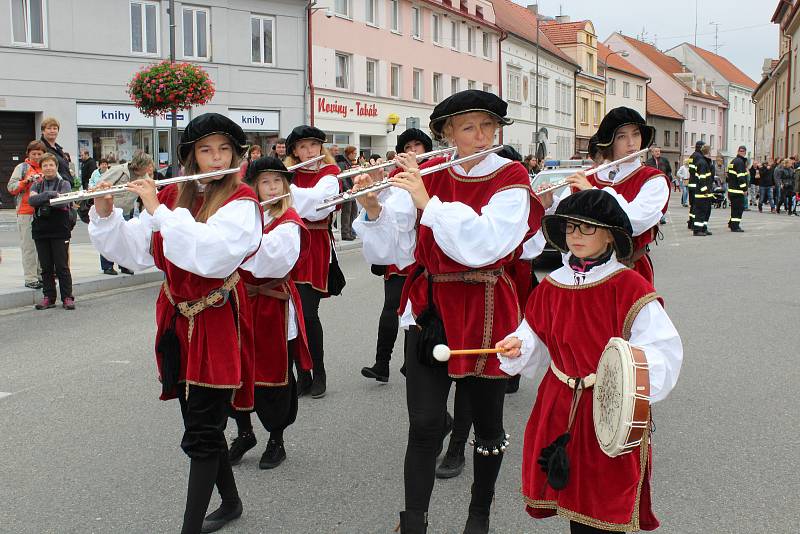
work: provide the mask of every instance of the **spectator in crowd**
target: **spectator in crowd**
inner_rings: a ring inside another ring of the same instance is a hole
[[[25,287],[36,289],[42,288],[41,275],[41,270],[32,233],[32,225],[34,210],[29,203],[30,190],[33,184],[41,178],[40,160],[48,150],[42,141],[32,141],[27,145],[25,161],[17,165],[12,173],[7,188],[10,194],[14,195],[17,212],[17,225],[20,238],[20,245]]]
[[[775,183],[774,178],[774,170],[772,161],[768,161],[763,164],[760,169],[759,199],[758,204],[758,209],[761,213],[763,204],[769,198],[770,210],[771,213],[775,213],[774,188]]]
[[[750,176],[749,181],[749,188],[750,190],[748,195],[749,201],[749,205],[752,206],[757,204],[759,196],[760,171],[761,167],[759,161],[754,161],[750,167],[749,172]]]
[[[342,208],[340,212],[340,233],[342,241],[350,241],[356,239],[352,229],[352,223],[358,212],[358,207],[355,201],[351,200],[342,204]],[[345,150],[345,159],[347,163],[347,169],[359,166],[358,159],[358,152],[355,146],[348,146]],[[353,185],[352,177],[349,177],[342,180],[342,189],[347,190],[352,189]]]
[[[386,154],[386,161],[390,161],[395,159],[396,155],[396,152],[393,150],[388,150]]]
[[[91,188],[95,187],[100,181],[102,176],[109,168],[109,162],[105,158],[101,158],[98,163],[98,166],[92,174],[89,180],[88,187]]]
[[[272,148],[272,155],[278,158],[282,161],[286,156],[286,142],[285,138],[280,138],[275,141],[275,143]]]
[[[646,160],[645,165],[651,167],[658,169],[664,173],[670,183],[673,181],[672,173],[672,169],[667,158],[661,155],[661,148],[657,146],[653,146],[651,149],[651,154],[650,158]],[[660,224],[666,224],[666,219],[663,214],[660,220]]]
[[[773,173],[774,187],[775,210],[776,214],[780,214],[784,203],[783,192],[783,187],[784,183],[789,177],[793,178],[792,162],[790,158],[785,158],[776,163]]]
[[[69,205],[50,206],[49,200],[61,194],[70,192],[72,188],[68,180],[61,177],[58,172],[58,161],[54,154],[48,153],[43,155],[39,163],[44,177],[31,186],[29,204],[35,210],[32,225],[32,233],[42,271],[43,291],[43,298],[35,307],[39,310],[55,307],[56,299],[56,287],[55,280],[57,276],[63,308],[69,310],[75,310],[74,298],[72,292],[72,281],[69,266],[69,244],[74,221],[71,216]]]
[[[688,184],[690,176],[688,166],[686,160],[681,166],[680,166],[676,172],[676,176],[679,182],[681,193],[681,204],[684,208],[688,206]]]
[[[526,169],[528,172],[528,174],[534,174],[535,160],[534,155],[530,154],[525,157],[523,161],[523,165]]]
[[[787,214],[791,216],[794,212],[794,180],[795,168],[794,161],[790,158],[784,160],[782,168],[780,169],[781,195],[778,201],[778,212],[780,212],[780,204],[785,207]]]
[[[85,190],[89,187],[89,182],[93,172],[97,169],[97,165],[94,159],[89,154],[88,150],[84,149],[80,151],[80,158],[81,162],[80,166],[81,188]]]
[[[368,162],[367,157],[365,153],[361,153],[358,158],[357,164],[362,167],[367,166]]]
[[[60,129],[60,124],[58,120],[53,117],[45,117],[40,124],[41,134],[41,140],[47,148],[47,151],[55,155],[58,163],[58,173],[65,179],[70,179],[69,161],[62,147],[56,142]]]
[[[261,146],[257,144],[252,144],[249,148],[240,166],[240,174],[243,179],[246,176],[247,170],[251,162],[256,160],[262,157],[263,153],[262,152]]]

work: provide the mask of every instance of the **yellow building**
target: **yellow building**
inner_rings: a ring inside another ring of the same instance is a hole
[[[605,113],[605,78],[598,74],[598,55],[597,38],[592,21],[586,20],[573,22],[566,16],[559,16],[552,20],[543,20],[540,27],[549,39],[580,66],[580,70],[576,75],[575,95],[576,101],[575,110],[576,132],[576,152],[583,155],[587,154],[589,138],[595,133]]]
[[[787,157],[800,154],[800,84],[798,80],[798,45],[800,37],[800,0],[781,0],[778,4],[771,21],[779,26],[779,60],[770,76],[775,94],[774,157]]]

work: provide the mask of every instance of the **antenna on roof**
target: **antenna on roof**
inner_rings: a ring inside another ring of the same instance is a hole
[[[715,27],[715,36],[714,53],[718,55],[718,52],[721,45],[719,44],[718,37],[720,23],[718,22],[711,22],[708,24],[716,26]]]

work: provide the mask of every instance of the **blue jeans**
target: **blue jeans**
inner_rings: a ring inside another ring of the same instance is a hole
[[[682,181],[680,185],[681,193],[681,202],[682,206],[686,206],[688,203],[688,188]]]
[[[774,210],[775,204],[773,193],[774,187],[770,186],[761,186],[759,189],[759,197],[758,207],[761,208],[766,198],[770,199],[769,200],[770,208]]]

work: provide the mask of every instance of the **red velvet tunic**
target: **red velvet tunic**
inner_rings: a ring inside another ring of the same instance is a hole
[[[235,390],[232,403],[236,409],[251,409],[253,405],[253,370],[254,362],[252,322],[244,287],[241,280],[230,294],[229,301],[224,306],[207,308],[194,317],[194,325],[190,343],[188,333],[189,320],[178,313],[175,329],[181,344],[181,367],[179,381],[194,385]],[[165,279],[175,303],[203,298],[222,285],[223,280],[207,278],[188,272],[176,266],[165,257],[161,232],[154,232],[151,241],[151,252],[156,266],[165,273]],[[168,329],[176,311],[166,296],[162,287],[156,302],[157,344],[164,330]],[[178,187],[174,184],[166,187],[158,193],[159,202],[173,210],[178,197]],[[247,199],[257,204],[257,198],[250,187],[241,184],[223,205],[236,200]],[[171,393],[161,395],[162,401],[174,398],[183,393],[179,388]],[[234,315],[234,308],[230,301],[234,303],[238,314]],[[160,359],[156,357],[159,368],[160,376]]]
[[[495,343],[517,327],[521,314],[515,287],[508,274],[503,272],[494,284],[454,281],[434,283],[433,298],[444,325],[448,344],[453,349],[494,347]],[[472,207],[478,214],[495,193],[512,188],[523,188],[531,194],[531,208],[528,224],[531,229],[536,226],[536,217],[541,217],[541,210],[534,208],[538,201],[531,191],[528,173],[520,163],[513,162],[484,177],[465,177],[456,174],[452,167],[423,177],[428,193],[444,202],[460,202]],[[418,229],[415,256],[417,264],[423,265],[430,274],[460,273],[473,270],[449,258],[438,246],[429,227],[420,224]],[[448,365],[448,373],[455,378],[473,375],[498,378],[508,377],[499,368],[499,360],[491,354],[450,358]],[[427,306],[427,276],[420,276],[408,281],[404,290],[412,304],[412,310],[416,318]],[[502,271],[514,257],[513,253],[483,268],[479,271]]]
[[[586,177],[592,186],[600,188],[611,187],[627,201],[632,202],[641,190],[644,184],[651,179],[664,179],[667,183],[667,191],[672,190],[668,178],[660,170],[646,166],[642,166],[621,181],[614,183],[604,181],[596,174]],[[634,263],[633,268],[652,284],[654,280],[654,274],[652,264],[648,254],[644,254]],[[650,229],[633,238],[634,251],[642,249],[655,240],[658,232],[658,226],[656,225]],[[663,215],[667,211],[669,200],[669,195],[667,201],[661,210]]]
[[[611,458],[600,449],[594,430],[592,410],[592,389],[586,390],[580,399],[567,450],[570,466],[569,482],[563,490],[556,491],[547,484],[546,477],[537,462],[541,450],[566,431],[573,392],[548,369],[539,387],[536,401],[526,428],[523,453],[522,488],[529,515],[538,518],[549,517],[557,513],[570,519],[602,529],[619,531],[652,530],[660,525],[651,508],[649,431],[645,434],[644,445],[631,453]],[[582,286],[564,286],[547,277],[534,290],[525,311],[525,317],[535,333],[547,347],[556,367],[571,377],[584,377],[596,371],[603,350],[610,337],[629,338],[632,324],[642,307],[658,298],[652,285],[634,271],[626,268],[612,274],[600,281]],[[590,323],[578,319],[591,317]]]
[[[327,298],[328,277],[331,255],[332,239],[328,227],[332,219],[331,214],[321,221],[310,221],[306,219],[302,219],[310,234],[308,247],[309,251],[306,261],[297,264],[291,274],[292,280],[298,284],[309,284],[315,289],[323,293]],[[294,175],[293,184],[301,188],[313,188],[325,175],[337,175],[341,170],[334,164],[325,164],[318,170],[314,171],[303,168],[297,170]]]
[[[288,384],[289,362],[288,353],[289,301],[257,293],[254,297],[249,297],[254,335],[255,359],[255,386],[283,386]],[[299,294],[293,281],[289,280],[271,289],[289,296],[294,306],[298,323],[298,337],[294,340],[299,343],[297,355],[302,370],[310,370],[312,366]],[[304,226],[302,220],[293,208],[289,208],[282,216],[272,221],[263,231],[267,234],[282,224],[295,224],[299,226],[301,243],[300,254],[295,266],[306,260],[308,252],[309,231]],[[262,285],[276,280],[269,278],[257,278],[249,271],[240,268],[240,274],[245,284]]]

